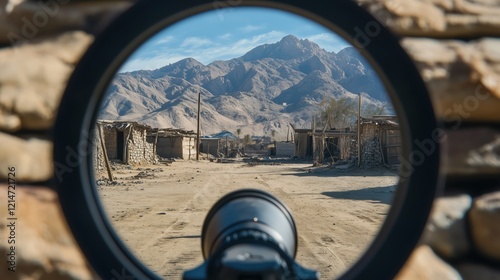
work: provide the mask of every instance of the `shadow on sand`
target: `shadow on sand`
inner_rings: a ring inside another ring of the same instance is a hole
[[[371,201],[374,203],[382,203],[390,205],[392,202],[393,196],[396,189],[395,184],[390,186],[386,186],[374,187],[356,190],[342,191],[336,191],[322,192],[321,194],[332,198],[339,199],[360,200],[364,200]]]
[[[358,168],[340,169],[328,167],[311,167],[307,168],[290,168],[290,170],[296,173],[281,174],[284,176],[291,176],[308,177],[312,176],[321,177],[337,177],[352,176],[356,177],[391,176],[398,176],[399,172],[383,167],[377,167],[366,169],[362,168]]]

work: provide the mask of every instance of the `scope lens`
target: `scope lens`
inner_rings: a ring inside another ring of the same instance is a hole
[[[294,220],[287,206],[274,196],[264,191],[253,189],[242,189],[230,193],[221,198],[212,208],[205,219],[202,231],[202,249],[204,258],[206,259],[216,252],[220,247],[229,242],[235,243],[244,242],[247,240],[267,242],[272,242],[279,246],[291,257],[295,257],[297,246],[297,232]]]

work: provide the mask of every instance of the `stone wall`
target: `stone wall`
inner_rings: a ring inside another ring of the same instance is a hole
[[[102,135],[105,146],[108,159],[117,159],[118,155],[117,140],[117,131],[114,127],[110,126],[104,126],[101,131],[102,131]],[[128,131],[123,133],[125,136]],[[123,140],[124,144],[125,140]]]
[[[138,127],[128,128],[133,130],[128,141],[127,145],[128,145],[127,149],[128,153],[127,158],[128,159],[127,163],[133,165],[148,164],[152,164],[157,162],[156,157],[153,152],[153,148],[154,144],[150,143],[146,140],[147,132],[145,128]],[[128,133],[128,131],[125,132]]]
[[[500,101],[500,2],[493,0],[355,0],[402,38],[401,42],[415,62],[431,93],[436,113],[446,126],[443,174],[446,178],[445,189],[436,201],[433,213],[421,242],[400,274],[398,279],[499,279],[500,225],[499,141]],[[61,95],[68,77],[95,34],[115,16],[130,5],[129,1],[81,1],[53,0],[41,5],[39,1],[17,0],[0,0],[0,70],[0,179],[6,181],[8,167],[17,166],[19,204],[30,205],[17,213],[23,221],[22,239],[24,251],[18,257],[18,270],[16,274],[8,272],[5,262],[0,262],[0,279],[95,279],[67,227],[52,186],[47,183],[51,178],[58,179],[58,170],[52,168],[52,145],[48,131],[52,128]],[[0,200],[4,202],[8,187],[3,182],[0,186]],[[5,242],[0,242],[0,255],[6,255],[8,251]],[[7,236],[7,228],[3,223],[0,227],[0,236]],[[6,209],[0,209],[0,221],[5,221]]]
[[[399,275],[398,279],[500,279],[500,171],[500,126],[500,39],[500,2],[492,0],[462,0],[458,1],[434,0],[355,0],[401,37],[401,43],[414,61],[429,89],[436,114],[445,126],[443,175],[446,179],[444,189],[435,203],[433,211],[419,245]]]
[[[361,142],[361,162],[360,166],[367,168],[377,166],[382,164],[382,157],[380,149],[380,140],[379,138],[380,130],[378,126],[374,124],[362,124],[361,129],[361,136],[360,134]]]
[[[15,214],[18,219],[16,273],[10,272],[4,258],[0,263],[0,279],[49,279],[53,280],[70,279],[97,279],[77,246],[69,229],[59,205],[57,195],[48,180],[58,180],[61,170],[53,168],[51,132],[61,97],[67,80],[81,56],[93,40],[95,34],[99,32],[110,20],[130,6],[131,1],[79,1],[59,0],[39,1],[17,0],[0,0],[0,196],[1,206],[5,205],[7,190],[6,178],[10,167],[16,167],[16,201],[19,206]],[[0,236],[6,240],[8,227],[6,223],[7,207],[0,207]],[[10,251],[10,245],[3,241],[0,244],[0,256],[6,256]]]

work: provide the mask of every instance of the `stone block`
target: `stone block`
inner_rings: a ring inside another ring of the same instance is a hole
[[[477,251],[483,255],[500,263],[500,195],[500,191],[498,191],[475,198],[469,214],[471,235]]]

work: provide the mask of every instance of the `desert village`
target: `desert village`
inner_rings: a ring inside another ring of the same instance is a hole
[[[224,131],[215,135],[200,137],[199,147],[197,147],[197,132],[171,128],[154,128],[147,125],[132,121],[120,121],[98,120],[96,126],[98,141],[94,148],[94,165],[97,172],[102,172],[110,161],[135,166],[139,165],[156,164],[160,162],[178,159],[187,160],[195,160],[201,158],[222,163],[226,159],[237,157],[254,156],[308,160],[317,164],[347,164],[365,168],[383,165],[395,165],[399,163],[399,155],[401,151],[401,140],[398,122],[396,116],[375,116],[360,119],[359,130],[351,128],[328,130],[297,128],[290,124],[292,130],[289,141],[276,141],[269,137],[263,137],[252,136],[251,140],[246,143],[229,131]]]
[[[137,122],[98,120],[95,131],[94,162],[97,189],[113,226],[138,258],[160,275],[169,279],[179,279],[185,269],[192,268],[202,261],[198,240],[204,217],[212,206],[222,195],[241,188],[256,188],[275,194],[289,206],[297,223],[299,232],[299,248],[297,260],[308,267],[317,268],[326,279],[338,276],[357,259],[372,241],[388,213],[398,180],[397,171],[401,142],[398,120],[390,115],[360,119],[359,126],[338,130],[328,130],[291,127],[287,142],[269,137],[239,137],[228,131],[198,138],[200,145],[196,145],[198,134],[194,131],[170,128],[154,128]]]

